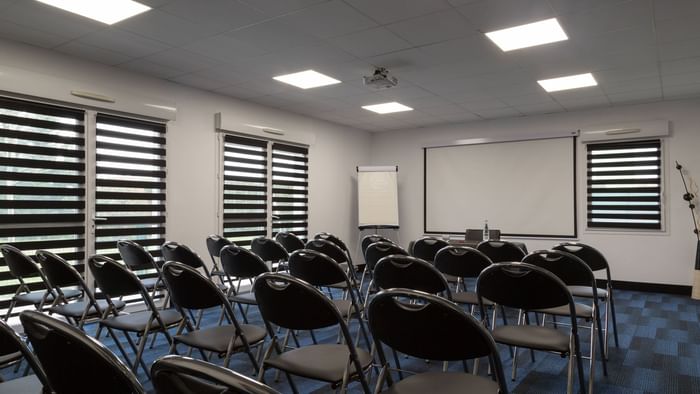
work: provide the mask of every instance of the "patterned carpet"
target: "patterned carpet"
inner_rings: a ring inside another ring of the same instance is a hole
[[[597,367],[594,389],[595,393],[700,393],[700,303],[684,296],[617,290],[615,296],[620,344],[617,349],[611,339],[608,367],[609,377],[604,377],[599,363]],[[530,361],[530,355],[524,351],[520,353],[517,381],[509,381],[511,358],[507,348],[503,347],[501,353],[505,373],[512,393],[562,393],[566,391],[566,374],[567,360],[555,355],[538,352],[534,363]],[[334,391],[328,385],[296,377],[295,382],[301,393],[328,393]],[[440,369],[441,363],[427,363],[423,360],[401,358],[402,368],[420,371]],[[253,368],[245,354],[237,354],[232,359],[230,368],[252,377]],[[145,359],[148,365],[169,350],[162,334],[153,349],[146,352]],[[292,392],[284,378],[274,382],[274,371],[267,371],[265,382],[282,392]],[[334,328],[315,332],[319,342],[335,343],[337,332]],[[205,314],[205,324],[214,324],[219,315],[215,310]],[[252,324],[261,323],[259,314],[255,308],[250,308],[249,317]],[[153,386],[140,369],[138,377],[150,391]],[[10,368],[2,371],[2,376],[7,379],[15,377]],[[112,349],[117,350],[110,338],[103,338],[103,342]],[[352,383],[350,392],[362,392],[358,383]],[[585,338],[588,334],[587,330],[582,330],[582,347],[587,350]],[[461,363],[452,363],[450,369],[461,370]],[[310,342],[309,335],[301,337],[302,342]],[[96,328],[92,325],[86,329],[93,333]],[[587,380],[589,368],[584,368]],[[486,374],[483,366],[480,374]],[[370,384],[373,389],[374,375]],[[181,354],[187,350],[181,347]],[[350,327],[356,329],[356,323]]]

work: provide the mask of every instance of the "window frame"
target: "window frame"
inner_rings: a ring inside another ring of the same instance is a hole
[[[603,141],[592,141],[584,144],[582,158],[584,164],[583,167],[585,172],[582,177],[582,181],[586,191],[585,199],[582,199],[583,209],[582,211],[586,213],[585,221],[586,225],[585,230],[588,232],[610,232],[636,234],[663,233],[667,231],[666,222],[668,215],[665,194],[665,189],[668,176],[668,156],[666,150],[666,141],[662,138],[652,138]],[[605,224],[591,225],[592,216],[591,209],[591,203],[593,198],[590,191],[591,181],[589,173],[589,161],[588,157],[591,149],[597,147],[606,148],[632,148],[636,145],[651,144],[658,144],[658,153],[659,157],[658,162],[659,167],[658,172],[658,195],[653,202],[658,202],[658,210],[659,222],[658,226],[626,224],[613,223]]]

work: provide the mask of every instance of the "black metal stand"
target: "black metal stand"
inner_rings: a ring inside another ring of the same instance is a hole
[[[694,202],[696,197],[688,188],[686,180],[683,171],[683,166],[676,161],[676,168],[679,172],[684,186],[685,192],[683,199],[688,202],[688,205],[691,212],[691,216],[694,227],[693,231],[696,237],[696,251],[693,284],[691,297],[694,299],[700,299],[700,232],[698,228],[695,211],[696,206]]]

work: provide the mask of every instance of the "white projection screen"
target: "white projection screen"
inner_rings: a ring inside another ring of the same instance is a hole
[[[499,229],[503,235],[564,238],[576,236],[575,187],[575,139],[571,137],[425,148],[425,233],[463,233],[468,228],[483,228],[484,220],[488,220],[490,229]]]

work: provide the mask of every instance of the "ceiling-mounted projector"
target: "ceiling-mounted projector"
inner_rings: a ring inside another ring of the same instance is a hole
[[[398,79],[390,75],[387,69],[383,67],[379,67],[374,70],[373,75],[369,76],[363,76],[364,85],[377,90],[381,89],[385,89],[397,86],[398,82]]]

